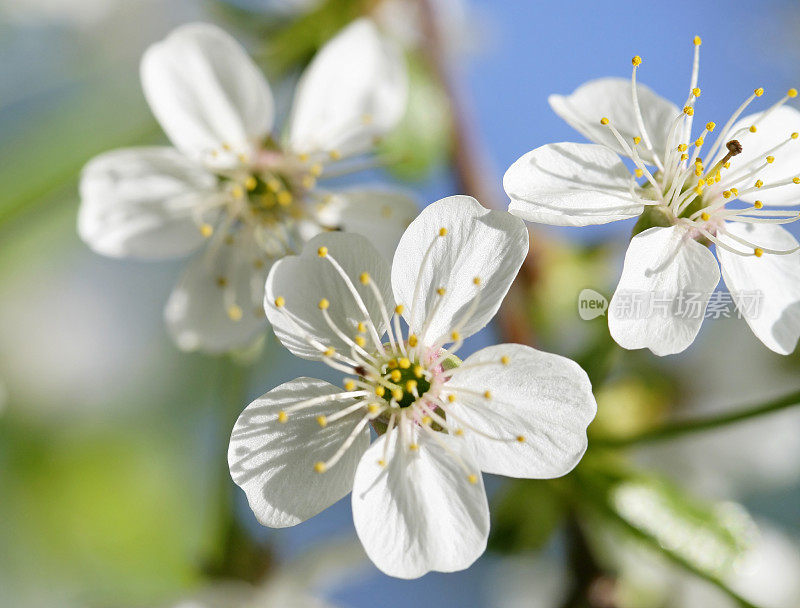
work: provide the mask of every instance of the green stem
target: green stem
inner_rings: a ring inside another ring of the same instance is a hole
[[[626,447],[642,443],[655,442],[713,429],[736,423],[800,405],[800,390],[766,403],[741,409],[739,411],[689,420],[671,422],[659,427],[633,436],[616,438],[612,437],[593,437],[591,441],[593,446],[611,447],[615,448]]]
[[[703,571],[680,555],[669,550],[660,544],[658,540],[635,526],[620,515],[610,506],[604,494],[593,489],[591,479],[585,476],[579,476],[570,486],[567,493],[571,499],[577,502],[576,507],[590,510],[627,534],[639,540],[690,573],[712,584],[736,602],[743,608],[759,608],[728,587],[725,582],[711,573]]]

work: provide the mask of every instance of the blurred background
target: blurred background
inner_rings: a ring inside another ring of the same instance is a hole
[[[90,157],[115,147],[165,141],[142,96],[137,67],[143,50],[179,24],[198,19],[218,23],[246,44],[268,75],[279,100],[289,98],[296,75],[327,37],[365,10],[405,46],[413,85],[408,114],[383,151],[399,161],[368,178],[397,181],[416,191],[421,205],[463,190],[504,204],[500,180],[505,169],[523,153],[547,142],[581,140],[546,104],[550,93],[567,93],[591,78],[629,75],[631,56],[641,54],[640,81],[679,103],[689,82],[693,35],[702,36],[698,123],[724,120],[757,85],[777,98],[800,81],[800,7],[795,0],[650,2],[431,0],[438,32],[436,50],[419,22],[415,0],[0,0],[0,516],[0,606],[27,608],[111,606],[190,606],[293,606],[291,597],[309,595],[341,607],[535,607],[586,606],[674,608],[737,606],[722,586],[764,608],[800,607],[800,412],[797,408],[714,431],[628,448],[623,440],[675,417],[709,415],[763,402],[800,388],[798,356],[780,357],[763,347],[739,318],[707,320],[696,343],[685,354],[660,360],[647,353],[622,351],[609,342],[605,317],[583,322],[577,315],[577,294],[586,286],[611,296],[632,225],[621,223],[582,230],[533,228],[534,261],[511,298],[521,340],[580,360],[595,383],[600,412],[590,431],[598,440],[574,479],[608,497],[601,507],[559,483],[486,479],[493,505],[490,550],[467,572],[403,581],[387,578],[358,555],[348,498],[297,528],[272,530],[260,527],[228,477],[224,454],[233,421],[249,400],[296,375],[319,375],[319,367],[292,358],[270,335],[248,353],[219,358],[179,352],[166,335],[161,313],[182,263],[137,263],[104,258],[90,252],[76,235],[77,175]],[[243,545],[259,564],[225,569]],[[498,328],[490,328],[468,348],[480,349]],[[231,542],[230,496],[238,538]]]

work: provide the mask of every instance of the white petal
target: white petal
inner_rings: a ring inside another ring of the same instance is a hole
[[[183,350],[219,353],[246,346],[268,327],[262,309],[265,279],[270,266],[247,229],[243,229],[234,235],[233,244],[225,244],[220,237],[192,259],[169,298],[164,313],[168,329],[177,345]],[[236,306],[242,315],[237,321],[232,318]]]
[[[452,196],[431,204],[413,221],[401,239],[394,257],[392,269],[392,284],[396,301],[405,306],[403,315],[415,333],[420,333],[425,323],[430,323],[425,337],[419,336],[423,343],[428,344],[456,329],[465,337],[475,333],[485,326],[495,314],[528,252],[528,234],[523,221],[503,211],[491,211],[484,208],[473,198],[466,196]],[[437,288],[446,288],[445,296],[438,295]],[[438,235],[442,227],[448,231],[444,237]],[[470,312],[476,297],[481,298]],[[437,307],[436,301],[443,297],[444,301]],[[415,302],[415,287],[418,283],[419,288]],[[477,276],[481,284],[475,285],[473,281]],[[430,255],[424,260],[430,246]]]
[[[320,50],[301,78],[296,91],[289,132],[289,147],[298,152],[308,152],[337,150],[345,156],[367,151],[373,146],[374,138],[386,133],[395,126],[405,112],[408,85],[405,64],[399,49],[386,37],[382,36],[372,21],[363,18],[355,21],[341,31]]]
[[[791,141],[784,147],[777,151],[771,152],[772,148],[791,138],[791,133],[800,132],[800,112],[793,107],[781,106],[757,124],[757,130],[754,134],[748,130],[759,118],[761,113],[752,114],[741,119],[734,125],[728,135],[727,139],[736,138],[742,145],[742,152],[731,159],[731,168],[722,172],[723,179],[748,163],[754,161],[753,169],[765,165],[746,182],[738,185],[739,189],[750,188],[758,178],[764,182],[764,188],[773,183],[787,180],[800,174],[800,138]],[[771,190],[757,190],[742,195],[740,199],[749,202],[760,200],[769,205],[800,205],[800,185],[791,183]],[[767,155],[774,155],[774,162],[770,164],[764,163]],[[728,153],[723,145],[720,154]]]
[[[631,91],[631,80],[622,78],[602,78],[585,83],[568,96],[551,95],[548,100],[553,110],[563,119],[591,141],[605,145],[622,155],[626,153],[608,128],[600,124],[601,118],[606,117],[627,142],[632,142],[634,136],[642,136],[635,117]],[[663,98],[644,85],[638,83],[637,90],[644,125],[656,153],[663,159],[671,124],[681,110],[671,102]],[[651,162],[652,157],[643,142],[638,145],[637,150],[643,160]]]
[[[417,204],[411,195],[402,190],[382,187],[359,187],[332,193],[331,198],[321,205],[317,218],[322,225],[332,228],[339,228],[345,231],[360,234],[368,239],[384,256],[387,260],[391,261],[398,243],[403,233],[419,212]]]
[[[579,226],[598,224],[635,217],[643,212],[644,207],[633,198],[632,191],[635,185],[631,175],[616,154],[604,146],[592,144],[558,143],[543,146],[524,155],[509,168],[503,179],[503,186],[511,201],[508,211],[524,220],[554,225]]]
[[[725,284],[734,297],[741,299],[739,310],[756,336],[770,349],[781,354],[789,354],[793,352],[800,337],[800,252],[784,255],[764,253],[760,258],[753,256],[742,256],[717,248]],[[726,224],[726,231],[763,247],[778,250],[789,250],[798,247],[798,241],[786,230],[780,226],[771,224],[745,224],[730,222]]]
[[[329,423],[323,428],[316,422],[319,415],[329,416],[354,403],[356,399],[328,401],[322,404],[290,413],[285,424],[278,421],[279,412],[294,404],[310,399],[341,393],[341,389],[324,381],[310,378],[298,378],[273,389],[248,405],[237,420],[232,433],[228,454],[228,461],[233,480],[245,491],[251,508],[261,524],[272,527],[285,527],[295,525],[312,517],[345,496],[352,489],[354,474],[360,458],[369,445],[369,427],[364,427],[352,445],[337,463],[322,474],[315,472],[315,463],[327,461],[344,442],[358,423],[360,415],[356,413]]]
[[[419,449],[413,450],[399,440],[399,433],[396,428],[391,434],[384,435],[366,451],[356,471],[352,499],[353,514],[356,531],[368,555],[378,568],[390,576],[409,579],[419,577],[430,571],[452,572],[468,568],[485,550],[489,529],[489,513],[483,482],[476,466],[450,437],[443,434],[441,439],[453,454],[459,454],[465,466],[476,475],[476,483],[469,483],[468,474],[450,453],[425,434],[415,440]],[[380,466],[386,441],[388,445],[385,467]]]
[[[681,352],[691,344],[699,331],[710,295],[718,284],[720,275],[717,262],[710,250],[688,236],[685,229],[678,227],[653,227],[633,237],[626,253],[622,275],[608,311],[610,333],[616,342],[626,349],[649,348],[653,353],[660,356]]]
[[[369,273],[370,279],[379,289],[390,314],[394,306],[391,294],[388,263],[366,238],[359,235],[336,232],[325,232],[315,237],[305,245],[301,255],[284,257],[275,264],[267,279],[264,306],[275,333],[285,347],[298,356],[311,359],[320,359],[320,350],[309,344],[308,337],[327,347],[332,345],[339,353],[350,354],[350,347],[328,325],[318,305],[323,298],[329,300],[330,306],[327,311],[335,325],[351,339],[357,334],[357,324],[368,321],[346,282],[329,261],[334,260],[342,267],[381,336],[385,330],[380,306],[370,286],[361,283],[360,277],[363,272]],[[327,247],[329,259],[319,257],[317,251],[322,246]],[[274,303],[280,296],[286,304],[278,309]]]
[[[565,474],[577,466],[587,447],[586,429],[596,414],[596,404],[588,377],[582,368],[572,360],[517,344],[501,344],[482,349],[469,357],[463,363],[464,371],[458,372],[445,385],[445,390],[456,390],[456,400],[448,409],[457,427],[463,421],[461,439],[484,472],[524,478],[554,478]],[[502,356],[510,357],[507,366],[499,363]],[[471,429],[502,440],[498,441],[481,435]],[[485,390],[491,392],[488,400],[484,395]],[[498,365],[484,365],[493,361]],[[480,367],[468,368],[483,363]]]
[[[80,183],[81,205],[78,218],[78,230],[81,237],[93,250],[108,256],[153,259],[183,256],[198,248],[204,239],[191,215],[197,208],[212,203],[217,196],[216,178],[172,148],[164,147],[144,147],[116,150],[100,155],[89,162],[83,170]]]
[[[273,124],[274,104],[269,86],[258,68],[235,39],[216,26],[203,23],[193,23],[176,28],[166,39],[148,48],[142,59],[141,76],[145,95],[155,116],[175,146],[194,159],[210,163],[230,164],[236,156],[224,154],[216,160],[210,155],[227,144],[236,153],[249,154],[269,132]]]

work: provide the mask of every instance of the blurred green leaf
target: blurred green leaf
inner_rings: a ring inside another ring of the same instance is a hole
[[[561,499],[548,482],[539,480],[513,480],[493,502],[491,535],[489,541],[489,548],[500,553],[514,553],[542,548],[562,521],[564,514],[564,506]]]
[[[450,134],[449,105],[445,93],[437,81],[432,76],[425,63],[415,54],[407,54],[407,61],[409,76],[409,97],[406,112],[399,125],[381,142],[380,153],[386,160],[389,168],[395,176],[409,181],[422,179],[435,167],[447,159],[451,141]]]

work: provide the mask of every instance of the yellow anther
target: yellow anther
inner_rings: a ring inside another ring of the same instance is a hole
[[[404,369],[408,369],[411,365],[411,363],[409,359],[404,357],[398,360],[398,364],[400,368]]]
[[[756,200],[753,204],[753,205],[755,209],[759,209],[763,208],[763,202],[759,200]]]
[[[351,379],[347,379],[343,384],[344,387],[346,391],[353,391],[356,387],[355,381]]]
[[[477,475],[473,474],[469,474],[467,478],[470,484],[474,484],[473,485],[477,483],[478,479]]]
[[[703,145],[704,141],[703,138],[698,138],[694,143],[695,147],[699,148]]]
[[[394,382],[398,382],[402,379],[402,374],[399,369],[394,369],[389,373],[390,379]]]
[[[786,92],[787,97],[792,98],[796,97],[798,94],[798,92],[796,88],[791,88]]]
[[[282,308],[285,304],[285,298],[281,296],[280,296],[276,298],[275,297],[274,304],[277,308]]]
[[[231,146],[229,143],[225,142],[223,142],[222,145],[222,149],[226,151],[230,151],[231,150]]]
[[[364,337],[360,335],[356,335],[354,338],[354,342],[360,347],[363,347],[366,343],[366,341]]]
[[[697,87],[696,87],[692,89],[692,95],[695,97],[699,97],[701,94],[701,89]]]
[[[317,177],[318,177],[322,174],[323,170],[323,165],[319,163],[314,163],[309,169],[310,172],[312,176]]]
[[[681,156],[681,160],[684,161],[684,160],[688,160],[689,157],[688,154],[684,153]]]
[[[210,224],[204,223],[200,225],[200,231],[202,235],[202,236],[207,238],[211,236],[212,236],[214,230],[212,226]]]
[[[401,304],[399,305],[397,305],[394,310],[395,314],[401,315],[402,314],[404,310],[404,306]]]
[[[329,300],[325,298],[324,298],[320,300],[318,304],[318,308],[321,310],[325,310],[329,308],[330,304]]]
[[[757,128],[755,125],[751,125],[749,128],[749,130],[752,134],[753,133],[757,132]]]
[[[517,442],[522,443],[524,443],[526,440],[524,436],[522,435],[518,435],[516,438]]]
[[[282,190],[276,194],[276,198],[279,205],[283,206],[287,206],[291,204],[293,199],[292,194],[286,190]]]
[[[449,394],[447,397],[448,402],[452,403],[456,401],[456,396],[453,394]]]
[[[244,195],[244,191],[242,187],[238,185],[234,185],[231,189],[231,193],[234,198],[242,198]]]
[[[702,212],[701,214],[701,218],[703,221],[707,221],[710,219],[710,215],[706,212]]]
[[[639,56],[637,55],[632,58],[632,65],[635,66],[639,66],[642,62],[642,58]]]
[[[411,451],[415,451],[419,449],[419,448],[418,444],[414,443],[410,443],[412,444],[409,444],[409,448]]]
[[[637,178],[641,178],[643,175],[643,170],[638,168],[636,168],[634,172],[634,173]]]
[[[318,248],[317,253],[318,257],[323,257],[327,256],[328,252],[328,248],[326,246],[322,246]]]
[[[386,462],[383,460],[381,459],[377,461],[377,463],[379,466],[384,467],[386,466]]]
[[[329,156],[332,160],[337,161],[335,160],[340,160],[342,156],[340,151],[339,151],[335,149],[329,152]]]
[[[716,126],[716,123],[712,121],[711,121],[706,124],[706,130],[709,132],[713,132]]]
[[[476,277],[473,278],[473,284],[476,285],[480,285],[481,281],[481,278],[476,276]]]
[[[447,290],[443,287],[441,287],[437,289],[437,293],[440,297],[441,296],[445,295],[446,291]]]
[[[693,40],[693,44],[696,46],[700,46],[702,43],[702,41],[700,37],[698,36],[694,36]]]
[[[723,194],[722,192],[724,198],[727,199],[731,197],[731,192],[726,190],[727,191],[723,191]]]
[[[706,185],[706,180],[704,179],[699,179],[697,185],[702,187]],[[702,175],[702,171],[700,170],[696,170],[696,174],[699,171],[698,175]]]
[[[506,365],[508,365],[510,361],[510,360],[508,356],[505,355],[500,358],[501,364]]]
[[[793,183],[796,184],[800,184],[800,177],[793,177],[792,180]]]
[[[326,464],[320,461],[315,463],[314,468],[316,472],[321,474],[326,472],[327,468]]]
[[[242,319],[243,313],[242,309],[236,305],[232,305],[227,309],[227,313],[230,319],[234,321],[239,321]]]
[[[755,258],[756,257],[760,257],[764,254],[763,249],[759,248],[755,248],[754,251]]]
[[[266,183],[267,189],[274,193],[279,191],[284,187],[279,179],[273,177],[268,179]]]
[[[685,106],[683,109],[683,113],[688,116],[693,116],[694,112],[694,111],[693,107],[689,106]]]
[[[773,163],[775,159],[774,156],[770,156],[772,155],[768,156],[765,159],[768,164],[772,164]]]
[[[417,365],[413,367],[413,373],[417,378],[421,378],[424,374],[424,371],[422,367],[423,366]]]
[[[308,161],[309,159],[309,154],[307,153],[301,153],[299,154],[298,155],[298,160],[299,160],[304,163]]]
[[[446,236],[448,232],[447,228],[441,227],[443,228],[440,228],[438,233],[440,237],[442,237]]]
[[[636,146],[637,145],[641,142],[641,137],[637,136],[634,136],[633,138],[633,142]]]
[[[389,369],[393,369],[397,368],[397,360],[395,359],[390,359],[387,364]]]
[[[360,333],[365,333],[367,330],[366,326],[364,322],[359,322],[357,325],[357,331]]]
[[[252,191],[255,190],[258,185],[258,183],[257,179],[253,176],[249,176],[246,180],[245,182],[245,186],[248,191]]]
[[[381,409],[379,405],[374,403],[372,403],[368,405],[368,411],[369,413],[374,415],[380,412]]]
[[[278,414],[278,422],[281,423],[286,423],[288,419],[288,414],[284,411],[280,411]]]
[[[610,122],[608,118],[606,117],[602,117],[600,121],[601,124],[604,125],[608,125]]]
[[[421,423],[424,425],[428,426],[428,425],[432,424],[432,418],[429,416],[425,416],[421,419]]]
[[[316,184],[316,178],[310,174],[303,177],[301,181],[304,188],[309,189],[307,190],[313,189]]]
[[[368,272],[363,272],[362,274],[361,272],[359,279],[361,283],[365,285],[369,284],[370,280],[370,276]]]
[[[328,423],[327,418],[325,415],[320,415],[316,417],[316,420],[320,427],[326,427]]]
[[[463,430],[461,429],[456,429],[454,433],[457,436],[463,436]]]
[[[739,195],[737,194],[739,193],[737,188],[734,187],[730,189],[731,193],[734,197]]]
[[[763,185],[763,181],[759,179],[759,180],[756,181],[754,185],[755,185],[756,188],[761,188]]]
[[[414,334],[410,334],[408,338],[408,342],[409,346],[413,347],[417,346],[418,342],[418,337]]]
[[[700,186],[698,186],[694,188],[694,192],[698,195],[702,195],[703,191],[703,188]]]
[[[758,97],[762,96],[764,92],[764,88],[762,87],[760,87],[754,90],[754,94],[757,98]]]
[[[328,347],[322,354],[326,357],[331,357],[336,353],[335,348],[331,347]]]
[[[375,386],[375,391],[376,396],[380,397],[384,397],[386,389],[382,386],[378,386],[376,388]]]
[[[453,331],[451,334],[451,339],[455,342],[459,341],[461,338],[460,333],[456,331]]]
[[[729,169],[730,167],[730,161],[728,161],[723,164],[723,165],[725,169]]]
[[[678,145],[678,150],[682,152],[683,152],[687,151],[688,147],[688,145],[684,143]]]
[[[799,136],[800,138],[800,133],[796,132],[794,132],[791,134],[791,138],[793,139],[797,139]]]
[[[407,392],[412,393],[416,389],[417,385],[417,381],[413,379],[410,379],[406,381],[405,388]]]
[[[488,390],[486,390],[483,394],[484,398],[486,399],[490,399],[491,397],[492,396],[490,391]]]

